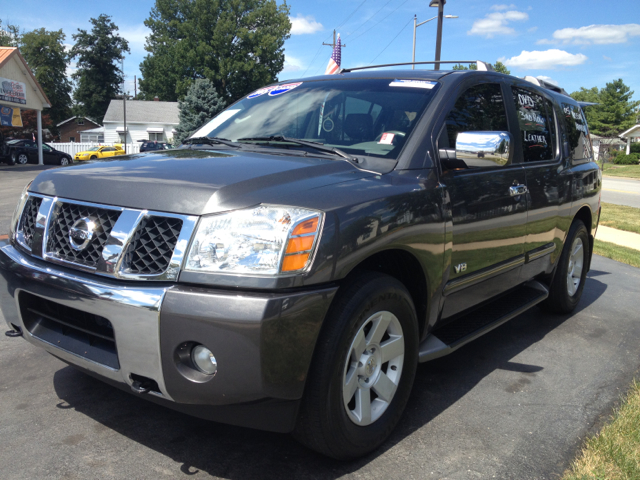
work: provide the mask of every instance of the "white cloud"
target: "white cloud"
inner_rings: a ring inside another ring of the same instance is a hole
[[[146,37],[150,35],[151,31],[143,24],[138,24],[140,25],[129,27],[124,27],[119,29],[118,34],[129,42],[129,47],[132,54],[138,53],[141,54],[146,54],[144,47],[146,41]]]
[[[557,30],[553,33],[553,40],[542,39],[536,43],[541,44],[559,43],[568,44],[615,44],[626,43],[630,37],[640,36],[640,24],[627,24],[623,25],[593,25],[577,28],[568,28]]]
[[[611,62],[612,60],[612,58],[605,55],[603,55],[603,59],[606,61]]]
[[[480,35],[488,38],[492,38],[497,35],[513,35],[517,32],[511,27],[507,25],[511,22],[520,21],[525,21],[529,18],[527,13],[514,10],[498,11],[488,14],[483,18],[475,21],[471,29],[467,33],[470,35]],[[501,8],[502,6],[495,6]]]
[[[297,58],[285,53],[285,59],[284,63],[283,72],[292,72],[301,70],[303,68],[303,64],[301,60]]]
[[[538,30],[538,28],[539,27],[535,26],[530,28],[527,30],[527,32],[532,33]]]
[[[503,4],[499,4],[501,5],[494,5],[490,7],[490,10],[499,11],[509,10],[512,9],[512,10],[517,8],[517,6],[513,4],[509,5]]]
[[[291,30],[291,34],[294,35],[312,34],[322,30],[324,26],[320,23],[315,21],[314,17],[310,15],[305,17],[301,14],[299,14],[295,17],[288,17],[292,25]]]
[[[556,67],[569,66],[575,66],[583,63],[589,58],[583,54],[572,54],[562,50],[556,49],[552,49],[544,51],[522,51],[520,55],[512,57],[508,59],[504,57],[498,59],[507,66],[518,68],[530,69],[552,69]]]

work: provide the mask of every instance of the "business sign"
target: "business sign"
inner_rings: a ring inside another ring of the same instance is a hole
[[[24,83],[0,77],[0,101],[10,102],[20,104],[26,104],[26,88]]]
[[[21,117],[21,113],[19,108],[13,108],[4,106],[0,106],[0,125],[5,126],[22,127],[23,125]]]

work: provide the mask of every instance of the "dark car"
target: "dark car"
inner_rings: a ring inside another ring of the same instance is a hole
[[[7,292],[0,305],[11,332],[83,371],[160,404],[210,420],[293,434],[304,444],[334,458],[351,458],[368,453],[383,443],[398,422],[410,396],[417,365],[448,354],[537,304],[548,312],[567,314],[576,309],[584,287],[600,213],[601,172],[593,159],[586,121],[579,104],[555,86],[493,72],[480,61],[476,71],[362,70],[281,83],[254,91],[225,110],[176,150],[116,157],[110,162],[43,171],[24,191],[12,223],[9,241],[0,244],[0,291]]]
[[[23,165],[29,163],[38,163],[38,147],[37,142],[26,139],[15,139],[4,142],[6,151],[4,161],[10,165],[17,164]],[[55,149],[46,143],[42,143],[43,157],[43,163],[51,165],[69,165],[73,163],[71,155]]]
[[[150,141],[143,141],[140,146],[140,153],[145,152],[161,150],[167,150],[173,148],[173,146],[166,142],[161,142],[149,140]]]

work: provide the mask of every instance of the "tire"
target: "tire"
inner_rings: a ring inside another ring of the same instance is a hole
[[[93,154],[90,158],[90,160],[94,160],[98,158],[94,155]]]
[[[19,153],[12,153],[12,158],[15,164],[16,163],[22,165],[26,165],[28,162],[28,157],[26,153],[21,152]]]
[[[371,272],[367,272],[342,287],[329,312],[317,343],[313,361],[307,379],[298,419],[293,435],[296,439],[313,450],[336,459],[349,459],[364,455],[374,450],[386,440],[400,419],[412,390],[418,359],[418,329],[415,309],[410,295],[402,283],[390,276]],[[367,415],[366,404],[370,404],[370,416]]]
[[[72,161],[69,157],[63,156],[62,156],[59,161],[59,165],[65,166],[71,164],[72,162]]]
[[[589,259],[589,234],[582,220],[575,220],[570,228],[559,262],[556,273],[550,287],[549,297],[540,305],[543,309],[550,312],[566,314],[572,312],[576,307],[580,300],[584,287]]]

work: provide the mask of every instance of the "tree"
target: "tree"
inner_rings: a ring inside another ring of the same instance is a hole
[[[21,35],[19,26],[11,24],[8,24],[5,26],[2,25],[2,20],[0,20],[0,46],[9,47],[19,47]]]
[[[65,35],[62,30],[50,31],[40,28],[22,35],[20,50],[51,103],[49,114],[54,125],[70,117],[72,101],[71,97],[72,85],[66,74],[69,58],[64,46]]]
[[[161,100],[174,101],[185,95],[191,84],[198,78],[207,78],[212,82],[219,95],[229,103],[264,85],[275,81],[284,64],[284,41],[288,39],[291,26],[288,16],[289,7],[284,3],[278,7],[275,0],[157,0],[144,24],[151,30],[145,48],[149,53],[140,66],[143,78],[139,82],[142,96],[148,99],[158,96]]]
[[[578,101],[593,102],[599,104],[585,108],[585,112],[591,133],[604,137],[616,137],[621,133],[635,125],[637,118],[637,111],[640,101],[632,101],[634,92],[620,79],[608,83],[600,91],[596,86],[590,89],[582,88],[578,91],[571,94],[572,98]]]
[[[505,74],[510,75],[511,73],[503,63],[497,60],[493,67],[496,72]],[[453,66],[452,70],[477,70],[477,64],[471,63],[468,67],[462,64],[457,64]]]
[[[174,138],[174,144],[178,145],[206,123],[225,107],[225,102],[219,97],[213,84],[207,79],[197,79],[191,86],[183,100],[179,101],[179,125],[176,130],[177,132]]]
[[[21,110],[22,127],[0,127],[0,131],[4,136],[4,138],[24,138],[26,139],[37,138],[37,111],[33,110]],[[47,133],[54,125],[48,113],[43,112],[41,118],[43,131],[43,140],[48,141],[50,137]]]
[[[111,20],[110,16],[101,13],[97,19],[93,18],[89,19],[93,26],[91,33],[81,29],[72,36],[75,42],[71,52],[71,58],[78,58],[77,65],[78,69],[72,76],[77,83],[77,87],[74,95],[77,102],[81,104],[82,113],[101,124],[111,99],[115,97],[118,92],[123,81],[123,73],[119,65],[125,52],[130,52],[128,42],[117,34],[118,28]]]

